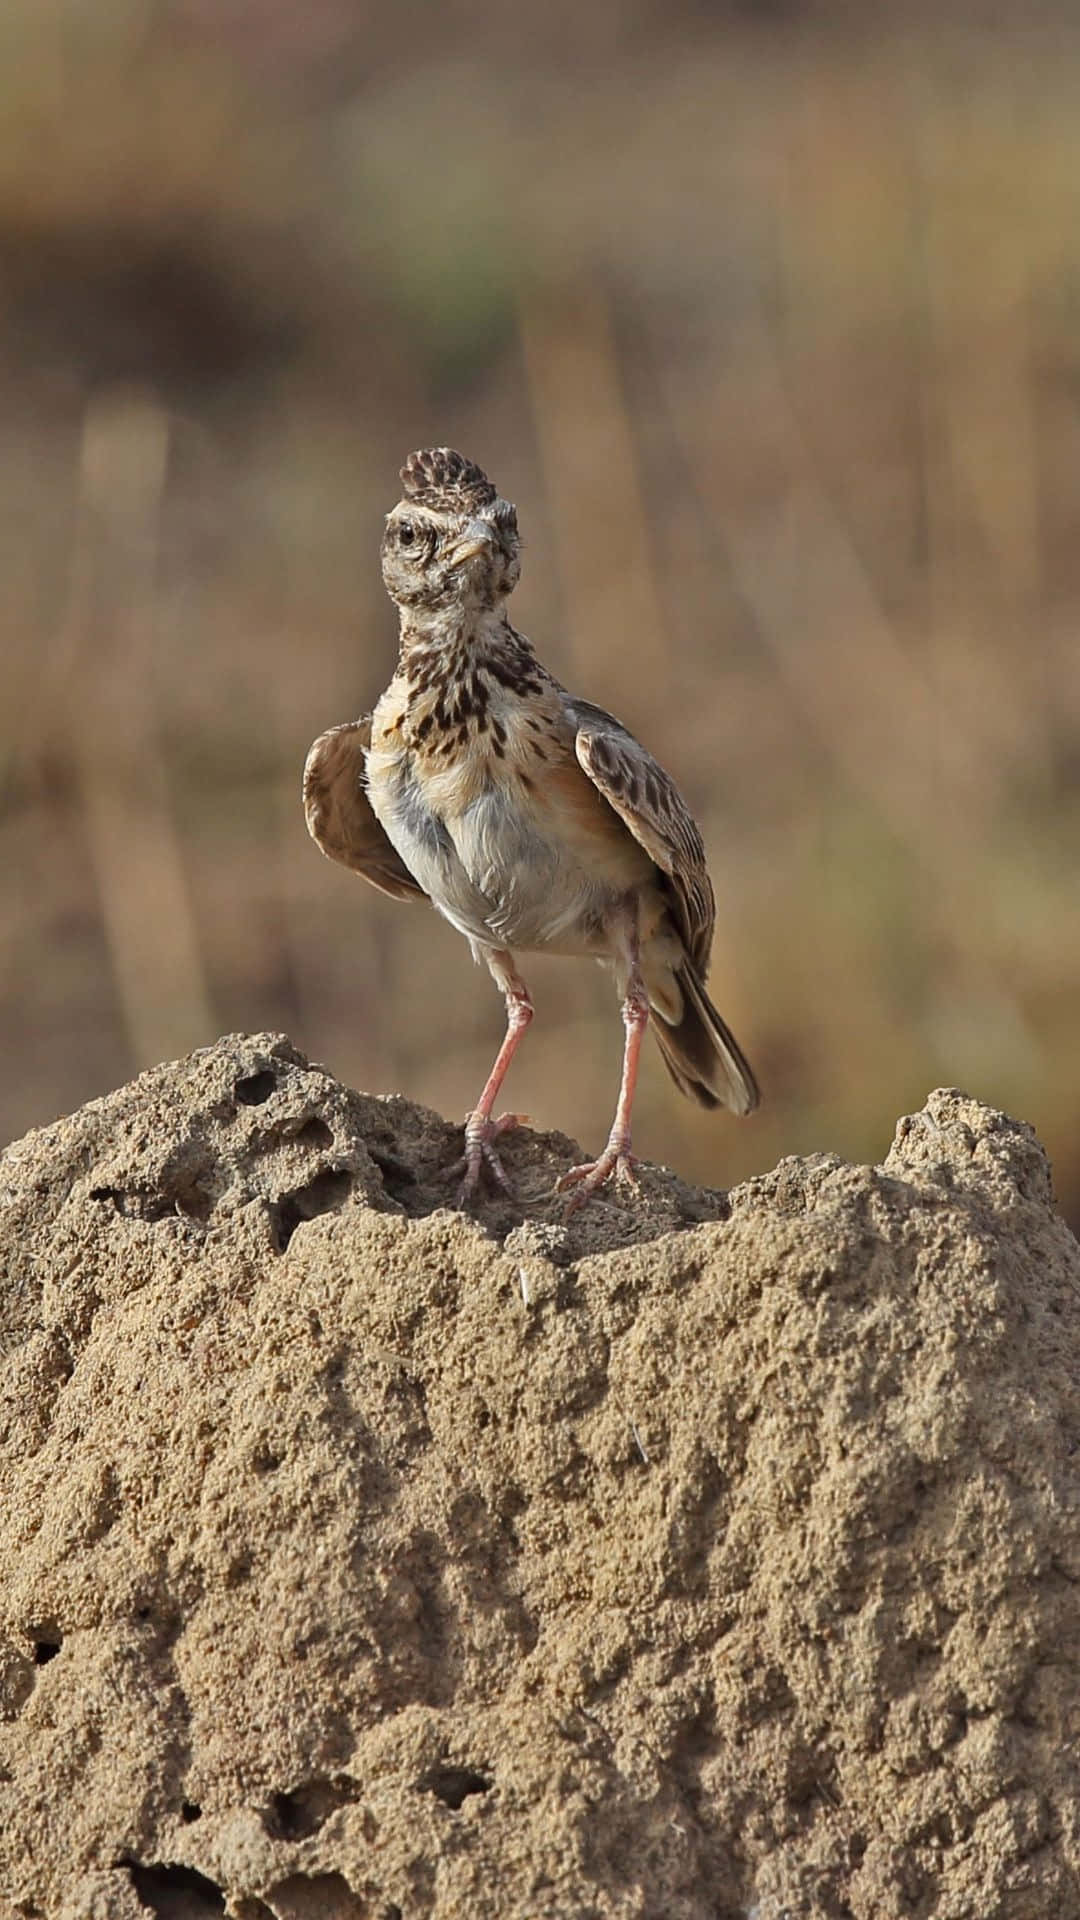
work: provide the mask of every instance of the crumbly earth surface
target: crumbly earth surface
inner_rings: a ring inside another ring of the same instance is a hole
[[[565,1226],[550,1185],[580,1151],[560,1136],[508,1135],[504,1155],[521,1199],[458,1213],[446,1177],[461,1131],[400,1099],[355,1095],[274,1035],[226,1039],[18,1142],[0,1160],[0,1907],[5,1919],[422,1920],[432,1917],[687,1920],[1075,1920],[1080,1914],[1080,1250],[1054,1211],[1046,1160],[1030,1129],[949,1090],[901,1123],[883,1167],[794,1159],[727,1196],[645,1168],[639,1193],[603,1196]]]

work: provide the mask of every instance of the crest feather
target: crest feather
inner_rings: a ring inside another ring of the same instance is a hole
[[[409,455],[400,473],[405,498],[433,509],[450,509],[461,508],[474,511],[489,505],[497,498],[496,490],[480,467],[452,448],[419,449]]]

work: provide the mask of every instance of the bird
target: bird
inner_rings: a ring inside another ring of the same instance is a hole
[[[302,789],[307,827],[321,850],[396,900],[429,902],[468,940],[474,959],[485,964],[506,1001],[506,1034],[480,1096],[465,1122],[459,1205],[471,1204],[485,1175],[509,1189],[496,1142],[526,1116],[494,1112],[503,1080],[535,1010],[517,958],[532,952],[594,957],[613,973],[625,1026],[621,1082],[608,1142],[597,1158],[572,1167],[557,1183],[573,1211],[611,1179],[636,1181],[630,1125],[642,1043],[650,1024],[675,1085],[703,1107],[748,1115],[760,1102],[755,1075],[704,986],[717,909],[700,831],[671,777],[618,719],[562,686],[508,619],[507,602],[521,574],[517,513],[475,462],[448,447],[411,452],[401,470],[402,498],[387,516],[380,549],[383,583],[400,616],[400,650],[394,677],[370,714],[322,732],[307,756]]]

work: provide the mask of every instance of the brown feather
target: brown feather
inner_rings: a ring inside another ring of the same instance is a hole
[[[567,704],[572,719],[578,723],[575,751],[582,768],[666,878],[675,922],[694,968],[703,975],[708,962],[715,920],[715,902],[700,832],[669,774],[615,718],[590,703],[569,699]]]
[[[747,1115],[761,1103],[756,1078],[730,1030],[713,1005],[688,961],[679,969],[676,977],[683,996],[683,1015],[677,1024],[671,1024],[653,1008],[653,1031],[668,1069],[680,1091],[709,1110],[722,1105],[738,1115]]]
[[[454,449],[443,447],[417,450],[409,454],[400,472],[405,499],[439,511],[474,511],[495,501],[497,491],[481,468]]]
[[[381,891],[401,901],[427,898],[386,836],[371,807],[365,785],[365,751],[371,740],[371,715],[358,720],[331,728],[315,741],[306,759],[303,781],[304,810],[309,832],[325,855],[356,872]]]

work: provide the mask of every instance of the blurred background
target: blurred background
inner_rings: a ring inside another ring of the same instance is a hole
[[[227,1030],[281,1029],[345,1080],[465,1114],[502,1035],[502,1003],[458,936],[425,910],[393,904],[321,858],[304,831],[298,780],[313,735],[370,707],[393,670],[397,623],[380,585],[377,544],[409,448],[450,442],[481,462],[519,508],[527,552],[512,615],[561,679],[618,713],[676,774],[704,827],[720,907],[711,989],[758,1069],[766,1104],[750,1123],[704,1116],[678,1098],[653,1051],[641,1090],[635,1145],[714,1185],[816,1147],[874,1159],[934,1084],[955,1084],[1034,1123],[1052,1152],[1061,1201],[1080,1218],[1077,959],[1080,946],[1080,31],[1072,8],[852,7],[671,0],[550,0],[541,8],[349,0],[5,0],[0,32],[0,1139],[5,1140]],[[510,1103],[600,1149],[616,1092],[622,1031],[609,979],[588,964],[535,959],[527,967],[539,1014],[507,1088]]]

